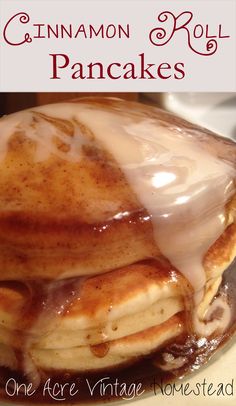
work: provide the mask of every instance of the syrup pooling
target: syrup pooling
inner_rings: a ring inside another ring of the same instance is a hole
[[[10,283],[1,283],[14,293],[15,289],[19,290],[22,294],[22,298],[24,298],[24,305],[18,311],[16,317],[16,322],[14,329],[10,328],[10,336],[7,337],[6,344],[10,342],[15,350],[16,364],[13,369],[17,369],[23,372],[28,381],[32,383],[35,388],[39,386],[41,378],[39,373],[30,354],[30,350],[37,343],[38,339],[49,334],[52,330],[57,328],[60,320],[60,316],[68,312],[71,304],[75,301],[80,299],[80,295],[81,289],[87,278],[73,278],[65,280],[53,281],[34,281]],[[4,343],[4,337],[1,338]],[[2,322],[4,327],[4,319]]]
[[[120,166],[139,200],[148,211],[152,222],[156,242],[161,251],[170,261],[190,282],[194,288],[195,292],[201,292],[206,282],[205,272],[202,265],[204,254],[223,232],[227,225],[225,215],[225,206],[235,192],[235,183],[236,171],[231,162],[224,161],[203,148],[197,141],[196,129],[194,134],[149,116],[124,114],[118,102],[115,108],[105,111],[97,105],[90,107],[85,102],[78,105],[71,103],[45,106],[29,111],[7,117],[2,121],[4,137],[1,137],[0,151],[2,156],[6,153],[9,139],[13,131],[14,127],[25,131],[27,137],[36,143],[35,161],[46,159],[52,154],[72,162],[80,159],[81,145],[92,142],[80,130],[78,123],[82,123],[83,127],[94,134],[95,140],[113,156]],[[72,137],[66,136],[44,117],[68,120],[73,123],[73,133]],[[56,136],[69,147],[66,152],[62,152],[55,147],[54,142]]]

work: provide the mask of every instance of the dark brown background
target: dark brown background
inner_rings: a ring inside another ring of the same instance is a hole
[[[100,96],[107,96],[120,97],[129,100],[138,100],[138,93],[2,93],[0,96],[0,116],[4,114],[8,114],[14,112],[24,109],[40,105],[48,104],[52,103],[61,102],[65,100],[74,99],[79,97],[99,95]]]

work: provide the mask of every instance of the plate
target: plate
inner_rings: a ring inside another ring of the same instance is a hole
[[[138,406],[155,406],[159,405],[164,406],[200,406],[204,405],[209,406],[235,406],[236,394],[236,339],[234,338],[227,344],[225,348],[216,354],[208,364],[184,379],[168,385],[163,385],[162,389],[156,395],[152,394],[134,402],[133,405]],[[207,394],[208,389],[211,394]],[[216,391],[214,395],[212,391]],[[191,394],[188,393],[192,390]]]
[[[142,397],[124,401],[110,402],[103,403],[108,406],[123,406],[129,404],[133,406],[196,406],[235,406],[236,394],[236,337],[231,339],[223,349],[217,352],[207,364],[185,378],[179,380],[174,383],[168,384],[157,387],[150,392],[146,392]],[[7,403],[0,403],[1,406],[17,405],[9,400]],[[30,406],[30,398],[26,405],[21,403],[21,406]],[[64,402],[57,402],[66,406]],[[96,406],[90,403],[87,406]],[[97,406],[103,404],[101,403],[96,403]]]

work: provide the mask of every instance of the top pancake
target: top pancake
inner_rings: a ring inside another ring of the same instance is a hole
[[[81,109],[82,105],[89,106],[91,122],[96,109],[111,112],[119,117],[129,117],[135,123],[145,119],[155,119],[163,129],[169,126],[182,129],[187,133],[195,130],[196,140],[202,149],[223,160],[227,160],[235,169],[236,155],[236,147],[234,143],[213,135],[171,115],[153,108],[118,100],[94,98],[81,100],[73,104],[57,105],[33,109],[2,118],[0,122],[0,274],[1,280],[20,279],[50,279],[101,273],[148,258],[160,256],[160,249],[154,237],[152,220],[149,212],[135,192],[115,157],[103,145],[93,130],[73,116],[67,119],[61,115],[61,109]],[[108,123],[106,137],[112,136],[113,124]]]

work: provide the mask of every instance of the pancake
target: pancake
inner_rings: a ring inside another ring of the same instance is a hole
[[[78,101],[35,108],[3,117],[0,122],[0,367],[16,372],[37,387],[51,373],[55,375],[93,373],[127,367],[147,357],[154,366],[164,370],[180,368],[188,362],[186,355],[174,358],[170,349],[172,344],[179,342],[183,345],[204,338],[213,352],[211,339],[219,344],[232,327],[234,310],[227,292],[222,283],[226,269],[232,264],[236,255],[236,144],[156,108],[114,99],[85,98]],[[164,365],[155,359],[157,353],[168,361]]]
[[[138,333],[121,338],[113,340],[107,344],[102,344],[93,347],[89,346],[81,346],[69,348],[57,349],[46,349],[32,348],[29,354],[38,370],[51,371],[67,371],[80,373],[85,371],[114,369],[115,367],[128,364],[133,363],[142,357],[162,347],[171,340],[181,334],[184,330],[183,318],[179,314],[172,317],[159,325],[147,329]],[[0,361],[3,366],[9,367],[13,370],[17,369],[17,359],[11,347],[6,345],[1,345]],[[30,378],[33,381],[31,374]]]
[[[31,111],[14,115],[16,128],[10,136],[7,153],[0,165],[0,186],[1,190],[0,211],[0,255],[1,279],[10,279],[61,278],[108,271],[155,255],[158,251],[153,239],[151,222],[141,220],[148,215],[138,201],[112,156],[99,146],[96,140],[90,141],[90,132],[82,127],[75,141],[78,145],[76,150],[80,155],[79,162],[67,156],[63,149],[71,139],[71,122],[60,120],[53,120],[37,112],[33,114],[31,124]],[[35,158],[37,139],[27,136],[30,124],[42,133],[44,127],[53,133],[48,138],[52,137],[55,130],[61,145],[52,147],[52,151],[56,150],[56,154],[50,154],[45,159]],[[9,117],[2,119],[0,132],[7,135],[8,121]],[[130,212],[129,218],[116,219],[117,212]],[[62,135],[67,143],[60,141]]]
[[[62,283],[48,301],[46,309],[42,312],[42,316],[38,321],[39,326],[31,328],[31,335],[37,334],[37,330],[40,329],[39,341],[33,345],[44,348],[61,348],[88,344],[93,345],[130,335],[163,322],[176,313],[184,310],[186,299],[192,294],[192,290],[183,277],[166,263],[157,262],[140,263],[87,279],[81,282],[79,296],[71,301],[68,309],[64,308],[55,321],[55,316],[52,309],[55,305],[55,301],[62,296],[64,287]],[[23,290],[22,295],[14,290],[14,286],[1,288],[2,303],[4,303],[4,294],[6,307],[2,304],[0,323],[2,330],[1,336],[3,340],[3,329],[13,330],[17,323],[17,316],[22,327],[21,313],[19,309],[25,306],[19,302],[28,302]],[[17,314],[14,304],[11,309],[6,305],[8,301],[18,302]],[[76,280],[71,283],[76,285]],[[176,276],[173,282],[173,275]]]
[[[191,288],[183,277],[164,261],[140,263],[87,279],[81,282],[80,293],[76,300],[72,300],[68,309],[57,315],[52,310],[54,304],[49,300],[48,305],[42,313],[35,324],[28,331],[28,335],[23,337],[23,342],[31,354],[37,368],[51,368],[57,370],[59,364],[61,369],[84,371],[92,368],[97,370],[130,362],[138,355],[144,355],[183,331],[183,322],[181,325],[179,313],[184,311],[187,298],[191,293]],[[24,327],[21,317],[23,313],[18,313],[18,321],[14,301],[19,303],[18,309],[24,307],[23,301],[27,301],[24,290],[18,286],[18,293],[15,285],[2,287],[2,299],[5,293],[5,303],[7,308],[7,302],[12,301],[12,312],[8,307],[8,312],[0,312],[0,333],[2,343],[10,350],[12,344],[17,349],[22,348],[22,335],[20,329]],[[104,346],[109,349],[109,356],[97,356]],[[11,351],[8,361],[15,365],[14,355]],[[59,296],[64,287],[61,283],[55,297]],[[6,361],[6,348],[2,363]],[[13,330],[18,325],[19,331]]]
[[[235,145],[204,130],[198,130],[187,123],[157,109],[123,101],[106,99],[92,99],[71,103],[45,106],[7,116],[1,119],[0,126],[1,137],[0,184],[1,193],[0,206],[0,255],[1,279],[11,279],[60,278],[104,272],[148,258],[156,257],[168,245],[153,233],[153,219],[152,206],[156,202],[142,202],[143,195],[151,196],[153,192],[153,185],[143,193],[146,177],[155,177],[156,169],[149,162],[149,154],[156,154],[156,148],[163,152],[163,144],[167,138],[170,144],[178,135],[181,149],[186,148],[186,155],[194,151],[193,161],[199,159],[207,166],[210,157],[212,165],[200,180],[206,182],[208,178],[214,177],[202,198],[206,207],[215,203],[211,196],[218,195],[220,211],[233,196],[232,186],[225,201],[221,202],[221,187],[225,188],[234,179],[236,155]],[[186,170],[192,171],[191,163],[187,161],[177,162],[182,156],[177,149],[175,160],[168,163],[174,171],[174,166],[186,166]],[[167,223],[161,228],[162,212],[163,208],[159,207],[158,229],[163,229],[161,235],[165,237],[164,230],[168,230]],[[211,236],[209,246],[205,247],[205,252],[224,230],[220,226],[216,236]],[[161,132],[163,139],[161,145],[152,144]],[[143,159],[147,173],[139,173],[140,163]],[[188,232],[188,224],[194,221],[193,217],[185,219],[186,224],[185,239]],[[182,210],[187,206],[186,202],[178,205],[180,212],[177,217],[183,216]],[[186,174],[181,171],[179,181],[184,183]],[[210,219],[205,215],[204,220],[209,220],[208,228],[211,229]],[[162,203],[165,208],[171,203],[167,201]],[[195,175],[202,171],[193,171],[192,181]],[[140,179],[140,184],[134,185],[135,179]],[[197,203],[197,209],[192,215],[199,216]],[[158,173],[163,169],[158,163]],[[173,215],[174,211],[173,205],[169,208]],[[189,205],[195,201],[191,197]],[[225,216],[225,213],[217,213],[217,215]],[[150,131],[148,137],[145,131]]]
[[[54,369],[58,370],[60,369],[74,371],[87,371],[111,368],[136,361],[139,358],[149,354],[157,348],[161,347],[172,339],[184,332],[183,321],[179,314],[158,325],[147,329],[141,332],[118,339],[114,340],[107,345],[102,345],[94,347],[85,346],[59,350],[43,350],[33,349],[32,354],[33,359],[36,365],[46,370]]]

